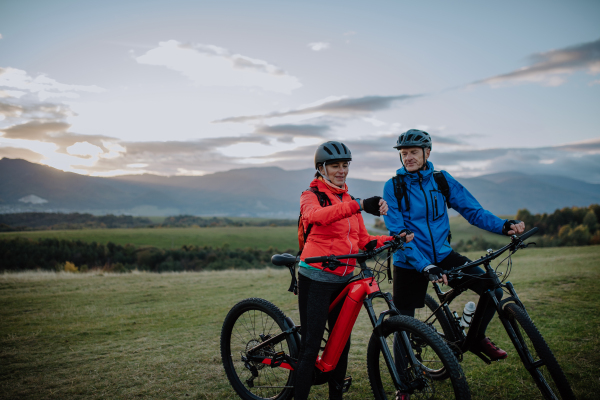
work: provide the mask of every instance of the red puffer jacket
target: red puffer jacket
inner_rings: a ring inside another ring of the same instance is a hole
[[[393,240],[392,236],[369,236],[363,220],[358,202],[352,199],[348,193],[343,193],[342,200],[330,190],[328,185],[314,178],[309,187],[316,187],[321,192],[326,193],[331,202],[332,206],[322,207],[317,197],[312,191],[305,191],[300,197],[300,208],[305,231],[309,224],[313,224],[301,256],[301,260],[310,257],[329,255],[355,254],[372,240],[377,240],[377,247],[382,246],[385,241]],[[353,271],[353,267],[339,267],[334,270],[326,269],[326,271],[341,276],[350,275]],[[355,259],[350,259],[344,262],[355,266]],[[314,268],[323,269],[322,264],[310,264]]]

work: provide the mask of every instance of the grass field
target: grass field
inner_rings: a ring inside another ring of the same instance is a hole
[[[211,228],[152,228],[118,229],[55,230],[0,233],[0,238],[25,237],[34,239],[43,238],[53,238],[91,242],[106,243],[110,241],[116,244],[148,245],[163,248],[178,248],[184,245],[192,245],[220,247],[225,243],[229,244],[231,248],[244,248],[249,247],[261,249],[267,249],[271,247],[281,250],[294,249],[298,247],[296,227],[215,227]],[[498,243],[504,243],[506,239],[501,236],[493,234],[472,226],[459,215],[450,219],[454,244],[462,239],[467,240],[474,236],[484,236],[486,240]],[[387,232],[372,232],[376,234],[387,234]]]
[[[250,297],[261,297],[273,302],[298,322],[296,297],[286,291],[289,284],[289,274],[286,270],[266,269],[262,270],[164,274],[137,273],[120,275],[35,273],[0,274],[0,398],[158,398],[235,399],[223,371],[219,354],[219,335],[223,320],[229,309],[239,300]],[[600,292],[596,287],[600,274],[600,246],[577,248],[531,249],[517,254],[511,279],[535,322],[559,360],[579,399],[597,399],[600,392]],[[498,321],[494,320],[487,331],[497,344],[509,352],[509,359],[488,366],[471,355],[466,355],[462,365],[469,380],[474,399],[539,399],[537,390],[523,368]],[[349,371],[355,380],[346,399],[362,400],[372,398],[366,375],[366,346],[369,335],[369,321],[364,313],[359,316],[353,335]],[[313,388],[312,399],[326,399],[324,386]],[[457,300],[457,309],[461,309],[467,299],[466,294]],[[387,282],[381,285],[384,290],[392,290]],[[480,254],[467,254],[473,258]]]

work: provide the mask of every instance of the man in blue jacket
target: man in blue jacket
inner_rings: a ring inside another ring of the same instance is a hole
[[[470,260],[452,249],[448,240],[450,229],[446,205],[456,210],[471,224],[494,233],[508,235],[524,233],[525,226],[523,222],[512,220],[503,220],[484,209],[470,193],[446,171],[435,172],[444,176],[435,178],[433,164],[428,161],[432,146],[431,136],[426,132],[412,129],[400,135],[394,148],[398,150],[403,167],[397,170],[397,176],[385,183],[383,199],[388,203],[389,209],[384,221],[392,236],[406,230],[414,231],[414,239],[407,248],[394,254],[393,295],[395,304],[403,315],[414,316],[415,308],[424,308],[424,300],[429,280],[441,282],[447,285],[448,281],[445,271],[464,264]],[[507,353],[498,347],[485,336],[485,331],[495,312],[495,307],[491,302],[486,311],[472,351],[480,351],[493,360],[507,358]],[[484,291],[482,282],[478,279],[468,288],[480,294]],[[484,272],[479,266],[463,271],[470,275],[480,275]],[[500,300],[503,290],[498,289],[496,295]],[[443,197],[445,191],[449,198]]]

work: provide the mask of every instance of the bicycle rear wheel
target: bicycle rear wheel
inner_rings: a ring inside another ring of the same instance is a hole
[[[533,378],[540,391],[546,399],[576,399],[567,380],[562,370],[555,357],[542,336],[527,313],[519,306],[513,303],[509,303],[504,308],[504,313],[516,335],[516,339],[517,343],[514,343],[526,368]]]
[[[282,332],[285,328],[285,315],[279,308],[264,299],[250,298],[240,302],[231,309],[225,319],[221,334],[221,355],[224,368],[231,385],[241,398],[247,400],[260,400],[267,399],[288,400],[293,394],[294,372],[289,370],[277,367],[273,368],[261,363],[243,360],[248,356],[247,351],[264,341]],[[292,335],[288,335],[282,342],[262,349],[260,355],[270,357],[281,351],[297,359],[297,346],[296,341]]]
[[[470,392],[466,378],[456,357],[439,335],[432,329],[416,319],[404,316],[396,316],[384,321],[381,328],[393,358],[402,353],[398,348],[394,349],[394,346],[403,346],[403,340],[393,340],[395,336],[405,332],[410,340],[411,349],[417,360],[416,364],[409,360],[408,367],[403,371],[399,371],[404,382],[411,386],[410,395],[411,400],[422,399],[470,399]],[[367,352],[367,363],[369,379],[376,400],[396,400],[396,389],[381,351],[381,346],[378,335],[375,331],[371,337]],[[437,374],[447,374],[450,379],[440,380],[433,377]]]
[[[439,306],[436,300],[431,295],[427,294],[425,296],[425,307],[421,308],[415,309],[415,318],[423,322],[427,325],[430,326],[448,342],[455,342],[456,340],[451,324],[442,308],[436,311]]]

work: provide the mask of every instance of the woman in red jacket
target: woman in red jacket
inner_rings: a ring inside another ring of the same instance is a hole
[[[353,275],[353,267],[340,267],[334,270],[325,269],[319,264],[308,264],[304,262],[305,258],[334,254],[355,254],[373,240],[377,240],[377,248],[395,237],[388,236],[372,236],[367,233],[361,213],[363,210],[374,215],[386,215],[388,208],[387,204],[381,197],[377,196],[366,199],[354,199],[349,195],[346,180],[352,158],[350,150],[341,142],[331,141],[318,146],[315,155],[316,178],[310,184],[311,190],[304,191],[300,199],[300,208],[305,232],[312,225],[301,255],[298,277],[299,283],[298,297],[301,328],[301,343],[295,385],[295,400],[303,400],[308,398],[314,375],[314,367],[327,321],[331,330],[340,312],[341,304],[329,315],[329,306]],[[350,341],[349,339],[329,382],[329,400],[342,400],[342,387],[346,373]],[[326,195],[331,204],[322,208],[317,191]],[[352,259],[343,262],[353,265],[356,261]],[[413,238],[412,234],[406,238],[408,243]]]

